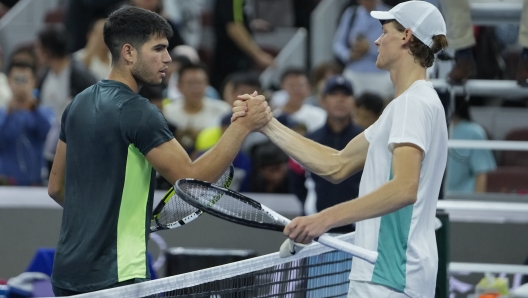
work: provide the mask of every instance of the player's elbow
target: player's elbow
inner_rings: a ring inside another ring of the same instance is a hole
[[[61,206],[63,206],[64,202],[64,191],[63,187],[55,186],[52,184],[51,183],[48,187],[48,195],[56,202]]]
[[[400,197],[402,204],[406,206],[409,205],[415,204],[417,200],[417,186],[411,185],[406,186],[408,187],[404,187],[401,193],[401,197]]]

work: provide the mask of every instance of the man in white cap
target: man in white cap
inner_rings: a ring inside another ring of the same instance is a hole
[[[433,64],[436,53],[447,46],[445,33],[446,26],[441,14],[432,4],[422,1],[410,1],[399,4],[388,12],[374,11],[370,14],[381,21],[383,34],[375,41],[379,52],[376,64],[379,68],[388,70],[396,91],[395,98],[386,108],[378,120],[340,151],[315,143],[287,129],[273,118],[261,131],[286,152],[312,172],[337,184],[363,168],[358,198],[326,209],[313,215],[295,218],[283,231],[294,242],[307,243],[332,228],[356,222],[355,245],[378,252],[377,261],[373,264],[354,257],[350,277],[349,297],[398,297],[429,298],[434,296],[438,262],[436,242],[434,229],[436,206],[447,158],[447,130],[444,109],[432,85],[426,78],[426,69]],[[233,118],[242,117],[247,109],[244,99],[252,97],[247,94],[235,103]]]

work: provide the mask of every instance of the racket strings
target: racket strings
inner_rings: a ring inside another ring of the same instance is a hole
[[[189,183],[180,183],[179,185],[182,190],[189,195],[200,204],[227,215],[240,219],[255,222],[269,224],[281,225],[281,222],[277,220],[267,212],[264,210],[235,197],[230,194],[223,191],[205,186],[205,185]]]
[[[179,221],[199,211],[200,210],[191,205],[187,203],[175,192],[170,199],[166,202],[165,206],[161,210],[157,219],[158,223],[162,225],[168,225]],[[230,166],[219,179],[215,184],[219,186],[228,188],[230,185],[232,180],[234,168]]]

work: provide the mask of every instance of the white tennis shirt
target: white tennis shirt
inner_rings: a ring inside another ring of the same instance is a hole
[[[375,190],[392,179],[392,152],[395,144],[404,143],[411,143],[423,149],[423,157],[416,203],[389,214],[383,216],[362,221],[356,224],[356,245],[378,252],[379,256],[375,265],[354,257],[350,280],[367,281],[383,285],[404,293],[413,298],[429,298],[434,296],[438,264],[438,258],[435,234],[435,217],[437,201],[446,164],[448,150],[447,145],[448,135],[444,109],[436,92],[429,81],[418,80],[401,95],[395,99],[388,105],[379,119],[365,131],[365,136],[370,144],[360,185],[359,196],[363,196]]]

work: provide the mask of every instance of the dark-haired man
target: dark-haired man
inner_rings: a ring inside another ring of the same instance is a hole
[[[263,128],[262,132],[294,159],[312,172],[334,183],[339,183],[363,168],[358,198],[333,206],[313,215],[295,218],[284,228],[284,234],[296,242],[308,243],[332,228],[356,222],[355,245],[378,253],[377,261],[371,263],[360,258],[353,258],[352,270],[350,276],[349,297],[368,297],[417,298],[434,297],[438,260],[434,226],[437,201],[447,159],[447,130],[444,109],[438,96],[431,83],[427,81],[426,68],[432,66],[436,53],[447,46],[445,21],[437,8],[425,1],[406,1],[386,12],[374,11],[370,14],[382,22],[382,34],[376,41],[379,53],[376,63],[377,67],[388,70],[395,89],[396,98],[388,105],[379,119],[351,141],[340,151],[317,144],[285,128],[274,119]],[[251,110],[242,101],[236,101],[234,119]]]
[[[37,87],[39,91],[39,100],[42,105],[52,108],[57,120],[52,126],[48,134],[44,149],[44,156],[48,163],[48,167],[51,167],[55,152],[60,130],[60,119],[64,110],[71,100],[79,93],[90,86],[96,83],[96,79],[86,67],[80,61],[68,54],[67,47],[68,43],[66,29],[60,25],[48,25],[38,32],[35,48],[38,60],[43,66],[43,70],[38,78]]]
[[[385,105],[382,97],[377,94],[367,92],[355,99],[355,105],[356,107],[354,113],[354,122],[366,129],[376,122],[382,113]]]
[[[6,108],[0,108],[0,184],[31,186],[42,186],[43,152],[44,143],[49,130],[55,119],[51,108],[39,105],[33,94],[36,83],[35,66],[21,62],[16,62],[9,65],[7,72],[9,87],[13,94]]]
[[[249,103],[254,112],[244,122],[230,127],[215,147],[195,161],[191,160],[184,150],[175,140],[161,112],[147,100],[136,93],[142,85],[160,85],[170,60],[167,49],[172,30],[165,20],[156,13],[134,7],[126,7],[116,11],[109,16],[104,27],[104,40],[112,55],[112,68],[106,80],[101,81],[79,94],[63,112],[60,137],[48,187],[49,195],[64,208],[62,225],[54,262],[52,281],[55,294],[61,296],[91,291],[133,283],[149,279],[147,260],[147,243],[151,218],[155,176],[154,169],[172,183],[181,178],[189,177],[209,181],[216,181],[233,160],[245,136],[252,130],[259,129],[269,121],[271,114],[262,96]]]

